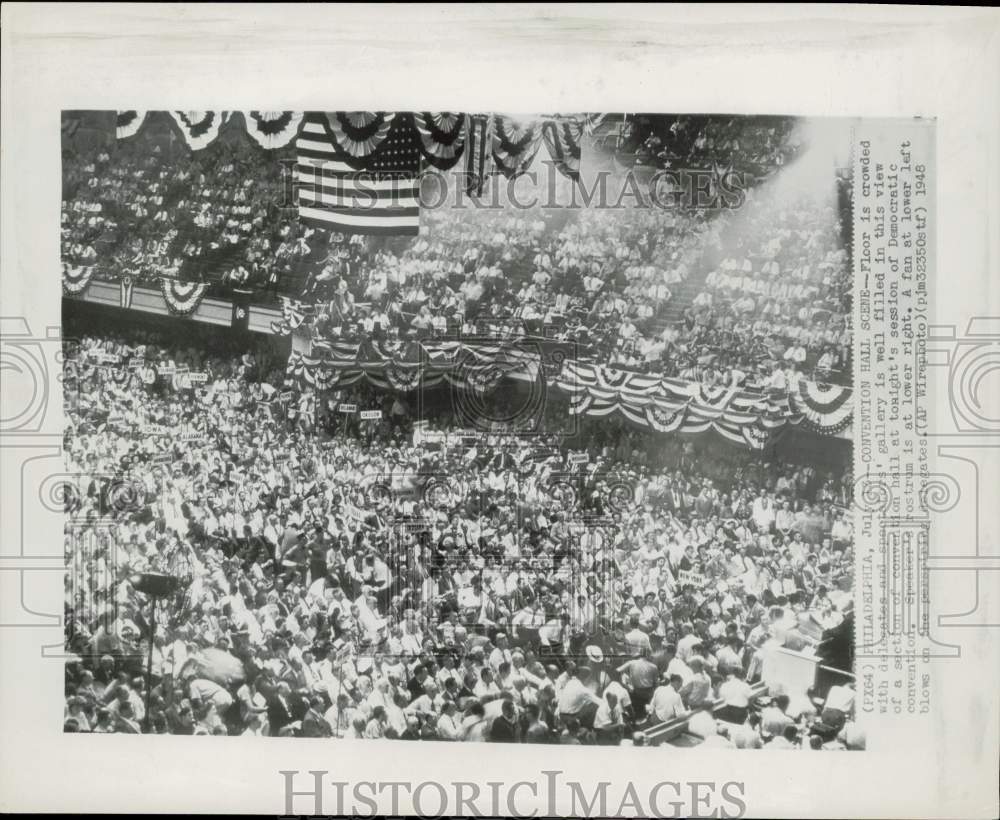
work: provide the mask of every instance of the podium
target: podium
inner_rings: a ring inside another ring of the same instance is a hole
[[[775,645],[763,647],[762,680],[766,683],[769,694],[804,695],[815,684],[817,667],[822,659],[818,656]]]

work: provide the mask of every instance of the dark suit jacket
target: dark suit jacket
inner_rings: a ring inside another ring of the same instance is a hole
[[[271,735],[276,736],[282,728],[294,720],[291,709],[292,705],[292,700],[290,696],[286,698],[284,705],[276,693],[267,700],[267,712]]]
[[[517,738],[517,725],[509,721],[502,715],[494,719],[491,725],[490,732],[490,742],[516,742]]]
[[[302,719],[301,737],[331,737],[333,733],[331,728],[325,718],[314,710],[310,709]]]

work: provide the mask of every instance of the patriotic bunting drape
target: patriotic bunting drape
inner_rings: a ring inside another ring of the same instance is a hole
[[[494,165],[492,158],[492,150],[494,135],[495,119],[492,115],[474,114],[469,117],[464,155],[465,159],[464,169],[466,176],[466,191],[473,196],[482,196],[486,179],[493,173]]]
[[[120,279],[119,286],[120,293],[119,298],[119,306],[124,309],[131,309],[134,292],[134,279],[130,276],[125,276]]]
[[[77,295],[83,292],[87,288],[91,281],[95,270],[95,266],[77,267],[72,267],[68,265],[63,265],[63,272],[62,283],[64,292],[70,295]]]
[[[542,143],[542,134],[543,128],[541,123],[519,124],[509,116],[494,115],[494,125],[492,154],[496,168],[508,178],[524,172],[532,163]]]
[[[169,114],[177,126],[188,145],[193,150],[199,150],[203,149],[216,139],[228,113],[223,111],[168,111]]]
[[[606,113],[581,114],[581,122],[584,133],[589,135],[593,133],[605,119],[607,115]]]
[[[395,113],[377,112],[330,112],[321,116],[326,119],[328,127],[326,134],[335,151],[357,170],[364,170],[367,166],[367,160],[377,151],[388,136],[395,117]]]
[[[323,145],[315,146],[304,145],[305,155],[310,149],[318,152],[314,158],[324,160],[328,158],[330,144],[339,158],[356,170],[369,170],[371,159],[383,146],[393,129],[407,129],[411,124],[419,137],[418,148],[428,163],[441,170],[446,170],[454,166],[462,155],[468,129],[468,115],[454,112],[398,112],[329,112],[324,115],[328,127],[323,134]]]
[[[305,306],[300,302],[281,295],[279,299],[282,313],[282,318],[277,322],[271,322],[272,334],[284,336],[289,335],[302,325],[306,317]]]
[[[530,382],[550,376],[550,384],[569,397],[571,413],[599,417],[621,415],[636,425],[660,432],[696,434],[712,430],[728,440],[760,451],[770,445],[778,433],[793,424],[824,434],[840,433],[852,421],[852,389],[841,386],[820,386],[802,380],[791,393],[727,387],[713,389],[697,382],[620,370],[566,360],[553,378],[545,365],[559,358],[514,345],[432,341],[388,345],[335,341],[309,353],[293,352],[289,359],[287,376],[300,388],[325,389],[344,387],[363,379],[380,388],[401,391],[447,383],[484,393],[496,388],[504,377]]]
[[[419,386],[430,387],[446,382],[456,386],[485,393],[493,389],[506,377],[534,383],[543,373],[540,353],[501,343],[465,343],[457,341],[436,341],[393,343],[366,342],[330,342],[318,349],[314,344],[310,354],[293,351],[289,359],[287,375],[302,388],[324,389],[351,385],[362,378],[377,387],[402,392],[413,390]]]
[[[822,434],[836,434],[846,429],[853,417],[852,390],[847,387],[834,385],[822,386],[802,379],[791,392],[763,391],[731,387],[710,388],[698,382],[619,370],[567,360],[557,380],[557,386],[570,396],[570,413],[600,416],[620,414],[636,424],[662,432],[696,433],[711,429],[729,439],[757,449],[766,447],[775,434],[787,426],[803,424],[809,429]]]
[[[420,136],[423,156],[431,165],[441,170],[449,170],[460,160],[465,144],[469,127],[469,116],[465,114],[448,112],[433,113],[425,112],[414,112],[412,118]]]
[[[508,177],[513,177],[525,171],[535,159],[542,144],[546,147],[551,159],[562,174],[574,180],[579,178],[581,153],[580,140],[590,121],[585,115],[570,116],[555,116],[520,125],[509,117],[496,116],[493,137],[493,159],[498,170]]]
[[[242,111],[247,132],[263,149],[270,150],[280,148],[290,143],[298,133],[303,117],[302,113],[287,111]]]
[[[170,313],[174,315],[185,316],[194,312],[200,303],[208,286],[206,283],[183,282],[175,279],[161,278],[160,283],[161,291]]]
[[[792,384],[790,392],[790,401],[795,410],[803,415],[803,426],[821,432],[832,432],[839,433],[846,429],[853,422],[853,407],[851,391],[836,385],[823,385],[802,379]]]
[[[557,169],[564,175],[575,180],[579,178],[581,153],[580,138],[584,128],[582,119],[562,119],[562,120],[546,122],[542,131],[544,141],[549,154]]]
[[[190,111],[147,112],[130,110],[117,112],[116,135],[120,140],[137,134],[149,114],[167,114],[192,150],[202,150],[213,142],[230,118],[241,113],[248,135],[267,151],[289,145],[296,136],[299,162],[342,163],[344,170],[398,172],[394,165],[403,159],[397,152],[390,163],[386,154],[413,146],[427,164],[439,170],[449,170],[465,159],[464,169],[471,180],[469,192],[482,193],[482,182],[495,169],[509,177],[522,173],[532,164],[543,144],[561,173],[576,180],[580,171],[581,135],[593,132],[605,114],[554,115],[537,117],[522,123],[509,115],[449,112],[380,112]],[[401,144],[385,146],[394,133],[407,135]],[[402,172],[417,173],[407,161]]]
[[[124,139],[133,136],[138,132],[146,118],[147,111],[125,110],[116,112],[116,139]]]

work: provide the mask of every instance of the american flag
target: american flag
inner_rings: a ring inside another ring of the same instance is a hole
[[[362,165],[361,170],[348,164],[339,150],[324,113],[307,113],[297,143],[296,185],[300,218],[318,227],[349,234],[416,235],[419,230],[419,179],[420,163],[419,134],[409,114],[396,114],[383,141],[371,155],[355,165]]]

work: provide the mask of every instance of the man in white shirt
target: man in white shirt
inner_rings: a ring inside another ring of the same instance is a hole
[[[848,716],[853,709],[855,697],[855,690],[849,685],[843,686],[833,686],[829,691],[821,716],[823,723],[839,730],[845,723]]]
[[[683,685],[683,680],[680,675],[674,675],[670,677],[669,682],[658,687],[654,692],[650,707],[657,720],[662,721],[667,721],[684,716],[686,714],[680,692]]]
[[[689,665],[691,676],[684,685],[682,696],[689,708],[696,709],[712,701],[712,685],[711,678],[704,668],[704,660],[698,656],[690,658]]]
[[[459,721],[455,718],[456,712],[456,706],[454,702],[449,700],[444,703],[439,717],[437,721],[436,728],[438,736],[441,740],[452,741],[458,741],[460,733]]]
[[[499,668],[501,664],[505,662],[510,663],[512,660],[512,654],[509,648],[507,636],[501,633],[495,637],[496,646],[490,654],[488,662],[495,675],[499,674]]]
[[[591,670],[586,667],[581,667],[578,671],[568,670],[567,679],[558,694],[558,708],[561,718],[564,724],[567,718],[572,717],[579,721],[582,726],[590,727],[593,723],[597,712],[603,701],[592,693],[586,684],[590,678]]]
[[[629,622],[630,630],[625,636],[625,642],[632,656],[636,657],[647,654],[651,651],[650,639],[647,633],[640,629],[639,625],[640,619],[639,615],[632,615]]]
[[[618,745],[621,739],[624,727],[622,709],[617,696],[614,692],[606,691],[596,711],[593,726],[602,745]]]
[[[752,511],[753,520],[756,525],[759,532],[768,533],[775,519],[775,511],[773,502],[762,490],[758,498],[754,500]]]
[[[742,672],[731,668],[725,682],[719,686],[719,696],[724,702],[724,706],[718,713],[719,718],[731,723],[742,724],[746,719],[750,701],[753,696],[753,689],[743,678]]]

